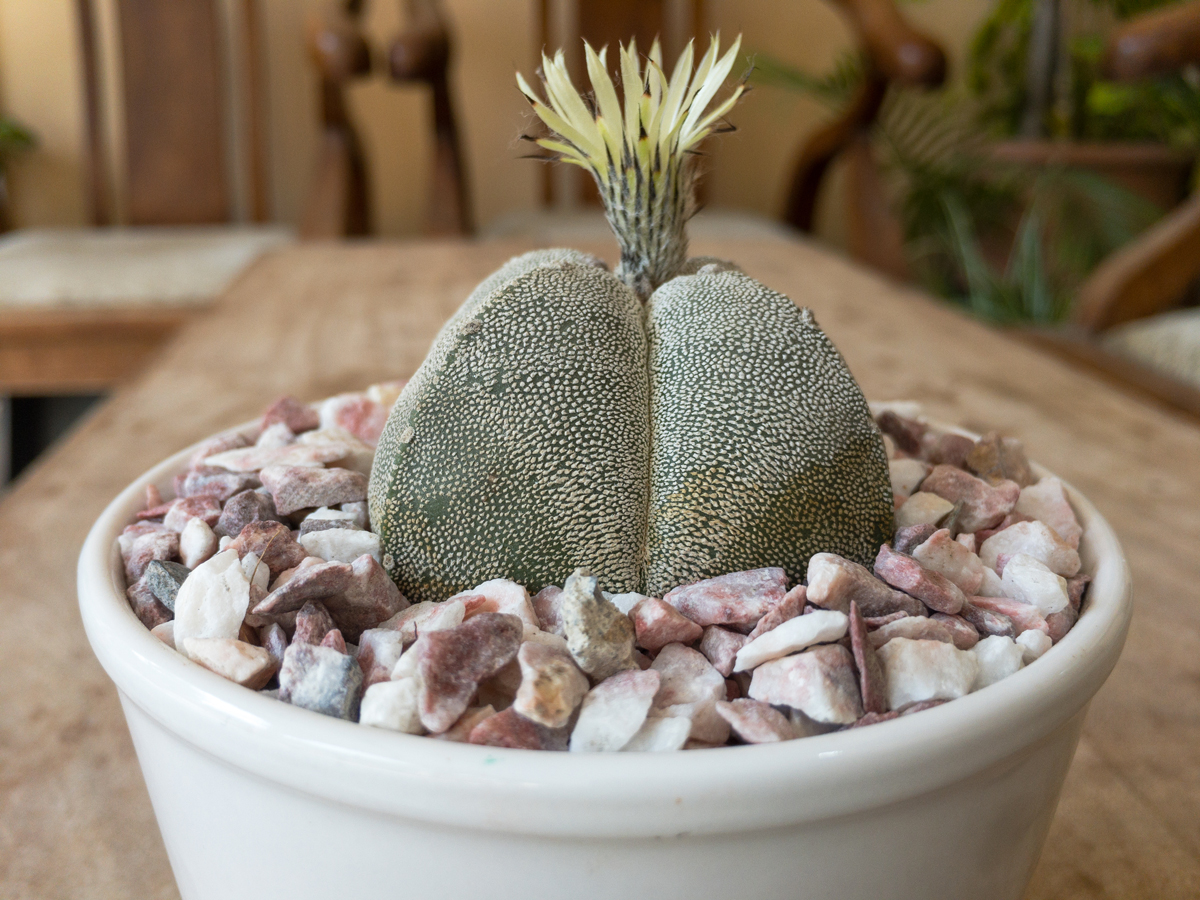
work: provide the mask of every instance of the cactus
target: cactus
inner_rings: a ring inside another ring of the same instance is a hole
[[[370,515],[384,545],[384,566],[411,599],[438,600],[494,577],[507,577],[533,588],[561,583],[579,566],[589,567],[605,590],[659,594],[676,585],[742,569],[780,565],[796,581],[814,552],[834,552],[868,565],[892,528],[892,500],[886,453],[859,387],[810,313],[724,262],[687,258],[686,221],[691,214],[695,148],[717,129],[744,89],[740,85],[709,109],[736,59],[738,43],[722,57],[716,38],[694,70],[690,43],[668,79],[656,43],[643,68],[633,42],[619,50],[624,105],[605,69],[605,53],[584,45],[593,94],[590,104],[573,88],[561,53],[543,61],[544,102],[521,75],[517,83],[554,136],[537,142],[564,162],[588,169],[598,185],[622,254],[614,274],[593,258],[572,250],[537,251],[512,260],[482,283],[438,335],[427,358],[397,402],[380,441],[369,489]]]

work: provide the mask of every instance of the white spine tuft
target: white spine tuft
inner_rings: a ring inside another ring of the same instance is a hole
[[[543,55],[541,78],[546,98],[542,99],[518,72],[518,86],[554,136],[536,142],[565,162],[583,167],[594,176],[622,251],[617,275],[644,299],[657,287],[679,273],[687,257],[686,222],[692,213],[693,157],[698,145],[719,127],[722,118],[746,91],[741,83],[709,111],[708,107],[732,69],[740,46],[741,38],[721,57],[717,35],[693,72],[694,50],[690,41],[669,78],[664,74],[660,46],[656,40],[642,70],[634,40],[619,50],[623,105],[606,67],[606,47],[597,52],[585,42],[585,54],[592,93],[587,102],[572,84],[561,49],[552,59]]]

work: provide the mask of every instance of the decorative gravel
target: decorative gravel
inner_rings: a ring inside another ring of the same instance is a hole
[[[252,432],[217,436],[200,447],[166,500],[151,486],[144,509],[119,537],[131,609],[155,636],[199,665],[245,687],[315,712],[375,727],[446,740],[525,749],[585,751],[676,750],[787,740],[876,723],[929,708],[986,687],[1037,661],[1078,619],[1089,577],[1079,573],[1081,528],[1058,478],[1035,479],[1018,441],[992,433],[977,441],[930,428],[908,409],[884,408],[876,416],[888,448],[898,527],[893,540],[880,548],[872,570],[828,552],[812,556],[803,583],[790,585],[781,567],[737,572],[674,588],[660,597],[609,593],[582,567],[560,585],[527,585],[496,578],[439,603],[410,604],[382,568],[380,540],[370,529],[365,499],[374,448],[402,383],[385,383],[309,405],[285,396],[272,405]]]

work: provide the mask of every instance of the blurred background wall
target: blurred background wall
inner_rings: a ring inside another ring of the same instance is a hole
[[[83,169],[83,107],[74,0],[0,0],[0,109],[27,125],[40,138],[37,149],[12,162],[11,187],[14,226],[84,225],[86,214]],[[514,87],[513,70],[532,71],[536,65],[537,3],[533,0],[448,0],[445,5],[459,47],[454,72],[476,220],[484,227],[506,212],[536,206],[540,192],[539,166],[522,158],[516,140],[528,119],[528,108]],[[259,0],[265,34],[272,213],[276,221],[295,224],[312,174],[318,126],[316,77],[304,51],[302,29],[305,16],[321,0]],[[709,204],[777,215],[792,162],[802,140],[826,114],[814,100],[766,86],[753,92],[733,116],[739,132],[712,142],[706,181]],[[424,91],[389,84],[381,74],[354,88],[351,99],[370,163],[377,231],[390,236],[417,234],[422,217],[430,142]],[[762,52],[815,73],[827,70],[851,38],[837,13],[824,0],[706,0],[703,13],[707,30],[719,29],[727,41],[741,31],[747,53]],[[991,5],[989,0],[927,0],[903,4],[912,24],[937,39],[950,54],[952,77],[957,74],[971,33]],[[402,25],[399,2],[368,2],[369,29],[382,48]],[[820,233],[836,242],[840,235],[836,201],[824,203]]]

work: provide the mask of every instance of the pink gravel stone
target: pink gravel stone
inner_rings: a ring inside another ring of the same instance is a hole
[[[957,520],[957,531],[973,532],[992,527],[1002,521],[1015,507],[1020,495],[1020,487],[1013,481],[1002,481],[993,487],[983,480],[952,466],[940,465],[935,467],[922,484],[922,491],[936,494],[949,502],[962,505]]]
[[[890,711],[882,713],[868,712],[858,720],[849,727],[851,728],[864,727],[898,718],[901,714],[895,711]]]
[[[423,725],[432,733],[441,733],[453,725],[466,709],[480,682],[496,674],[516,656],[520,646],[524,626],[519,617],[495,613],[484,613],[456,627],[422,634],[412,652],[416,652],[418,671],[422,680],[420,694],[420,717]]]
[[[408,607],[409,603],[387,573],[372,556],[364,554],[349,565],[349,581],[342,590],[326,597],[324,604],[348,640],[356,642],[363,631],[376,626]]]
[[[290,465],[273,465],[263,469],[260,475],[264,485],[271,492],[277,511],[280,515],[288,515],[301,509],[312,507],[327,507],[346,502],[363,501],[366,495],[367,478],[360,473],[345,469],[324,469]]]
[[[315,429],[321,424],[318,412],[310,406],[289,395],[280,397],[270,405],[262,417],[261,428],[265,429],[277,423],[282,423],[295,434]]]
[[[451,728],[440,734],[430,736],[434,739],[463,743],[469,742],[470,735],[474,728],[486,719],[497,714],[496,710],[490,705],[469,708]]]
[[[588,679],[565,650],[559,650],[531,641],[525,641],[520,647],[517,657],[520,666],[521,680],[512,708],[529,720],[552,729],[563,728],[590,688]]]
[[[511,708],[485,718],[471,730],[468,741],[473,744],[505,748],[552,751],[567,751],[569,735],[567,728],[551,729],[522,717],[515,709]]]
[[[964,469],[967,458],[975,447],[975,441],[962,435],[953,433],[946,433],[937,437],[932,441],[926,441],[926,459],[934,465],[945,464]]]
[[[1091,576],[1087,575],[1078,575],[1067,579],[1068,597],[1070,606],[1076,613],[1080,612],[1082,599],[1088,585],[1092,580]]]
[[[936,525],[924,523],[922,524],[904,526],[896,530],[893,545],[897,552],[909,554],[918,546],[939,530]]]
[[[1005,598],[983,597],[972,597],[969,602],[972,606],[1005,616],[1012,622],[1015,633],[1012,638],[1026,630],[1034,629],[1049,633],[1049,628],[1045,618],[1037,607],[1030,604]]]
[[[1052,613],[1045,617],[1047,632],[1053,643],[1060,641],[1077,622],[1079,613],[1070,606],[1058,612]]]
[[[1069,547],[1077,550],[1083,530],[1078,521],[1067,497],[1064,485],[1061,480],[1053,476],[1046,476],[1033,485],[1023,487],[1015,511],[1048,524]]]
[[[975,598],[969,598],[960,612],[961,617],[975,628],[981,636],[999,636],[1016,637],[1017,632],[1012,620],[1007,616],[979,606],[974,603]]]
[[[868,638],[872,646],[877,649],[893,639],[901,637],[913,640],[935,640],[947,643],[954,643],[954,636],[949,627],[928,617],[906,617],[870,632]]]
[[[354,451],[353,445],[344,441],[315,441],[271,447],[254,447],[232,450],[210,456],[204,460],[204,465],[241,473],[258,472],[263,469],[274,467],[287,467],[318,468],[350,456]]]
[[[903,417],[891,410],[885,410],[875,417],[882,432],[892,438],[897,448],[912,457],[920,452],[923,438],[927,429],[926,425],[915,420]]]
[[[868,713],[883,713],[887,711],[887,689],[885,676],[882,665],[877,656],[865,623],[856,603],[851,603],[850,628],[851,648],[858,674],[862,707]]]
[[[156,596],[148,585],[145,578],[141,578],[126,589],[126,595],[132,609],[143,624],[149,630],[173,619],[173,613]]]
[[[298,566],[306,557],[306,552],[295,539],[290,529],[284,524],[277,521],[261,520],[252,522],[244,526],[229,547],[237,551],[240,558],[250,553],[256,554],[262,563],[266,565],[273,580],[286,570]]]
[[[360,440],[372,447],[376,447],[391,408],[375,401],[360,393],[352,393],[331,397],[320,404],[320,424],[322,428],[340,428],[352,434]]]
[[[289,642],[283,627],[276,622],[258,629],[259,644],[268,652],[277,663],[277,667],[282,664],[283,657]]]
[[[787,580],[783,569],[772,567],[728,574],[675,588],[661,598],[699,626],[720,625],[744,626],[748,629],[782,601],[787,591]]]
[[[269,494],[254,490],[247,490],[233,496],[225,504],[223,508],[218,505],[218,516],[216,521],[208,523],[217,536],[226,536],[237,537],[246,525],[255,521],[280,521],[273,500]]]
[[[723,676],[727,678],[732,674],[737,652],[752,638],[717,626],[709,626],[704,629],[698,649],[709,661],[712,666]]]
[[[924,615],[927,609],[920,601],[890,587],[862,566],[831,553],[817,553],[810,558],[807,571],[807,601],[821,607],[848,614],[851,602],[856,602],[864,616],[878,617],[901,611],[911,615]]]
[[[873,630],[908,616],[908,614],[903,612],[897,612],[885,616],[869,617],[864,617],[864,621],[868,630]]]
[[[262,689],[277,672],[279,665],[267,650],[240,640],[227,638],[186,638],[184,652],[191,659],[207,669],[235,683],[256,691]]]
[[[690,738],[722,745],[728,738],[729,724],[716,713],[715,703],[725,698],[725,679],[701,653],[677,643],[665,646],[655,658],[651,669],[660,674],[661,682],[648,717],[685,717],[691,720]]]
[[[335,628],[326,633],[320,642],[320,646],[327,647],[336,650],[340,653],[346,654],[347,650],[346,643],[340,630]]]
[[[683,615],[674,607],[660,599],[650,597],[641,601],[630,611],[629,616],[635,627],[637,646],[649,651],[656,651],[671,643],[689,644],[701,638],[704,631],[700,626]]]
[[[194,469],[203,465],[206,458],[210,456],[230,450],[241,448],[249,446],[250,442],[244,434],[234,433],[218,435],[202,442],[193,453],[188,465],[189,469]]]
[[[334,629],[335,625],[325,606],[318,601],[307,601],[298,611],[295,622],[295,628],[292,639],[291,644],[303,643],[305,644],[320,645],[328,633]]]
[[[729,702],[721,701],[716,704],[717,713],[728,722],[733,731],[745,742],[749,744],[768,743],[789,740],[795,738],[795,732],[788,718],[768,704],[760,701],[748,699],[739,699]]]
[[[784,622],[805,612],[805,607],[807,600],[807,586],[800,584],[790,589],[781,602],[760,619],[758,623],[748,635],[751,640],[766,632],[776,628]]]
[[[1007,480],[1013,481],[1021,488],[1033,482],[1032,472],[1020,441],[1011,437],[1002,437],[995,432],[990,432],[982,437],[968,455],[965,461],[967,469],[991,483]]]
[[[133,540],[129,553],[124,558],[126,579],[128,584],[133,584],[138,581],[151,561],[156,560],[169,561],[177,558],[179,550],[179,535],[165,530],[158,530],[142,534]]]
[[[172,531],[181,532],[192,518],[199,518],[211,528],[218,522],[222,512],[222,506],[213,496],[199,495],[193,497],[179,498],[172,502],[164,518],[164,526]]]
[[[974,626],[960,615],[949,615],[941,613],[936,613],[931,616],[931,619],[949,629],[956,647],[961,650],[968,650],[977,644],[980,639],[979,633]]]
[[[542,588],[531,600],[540,629],[562,636],[563,632],[560,610],[563,591],[560,587],[552,585]]]
[[[354,576],[351,565],[334,562],[322,562],[298,568],[287,582],[273,591],[251,610],[258,616],[275,616],[301,608],[307,601],[322,600],[341,594],[348,589]]]
[[[234,473],[221,468],[201,465],[194,466],[185,473],[174,479],[174,490],[177,497],[188,497],[206,495],[222,502],[243,491],[259,487],[261,483],[257,475],[246,473]]]
[[[817,722],[833,724],[850,724],[862,716],[863,710],[852,654],[839,644],[821,646],[799,654],[768,662],[755,669],[749,691],[751,698],[798,709]]]
[[[911,557],[896,552],[885,543],[880,549],[875,562],[875,574],[891,585],[917,598],[933,610],[949,614],[959,613],[967,596],[952,582],[943,575],[927,569]]]
[[[955,540],[948,529],[942,529],[935,532],[919,545],[907,552],[927,569],[939,573],[955,584],[967,595],[978,594],[984,575],[984,565],[977,555]]]

